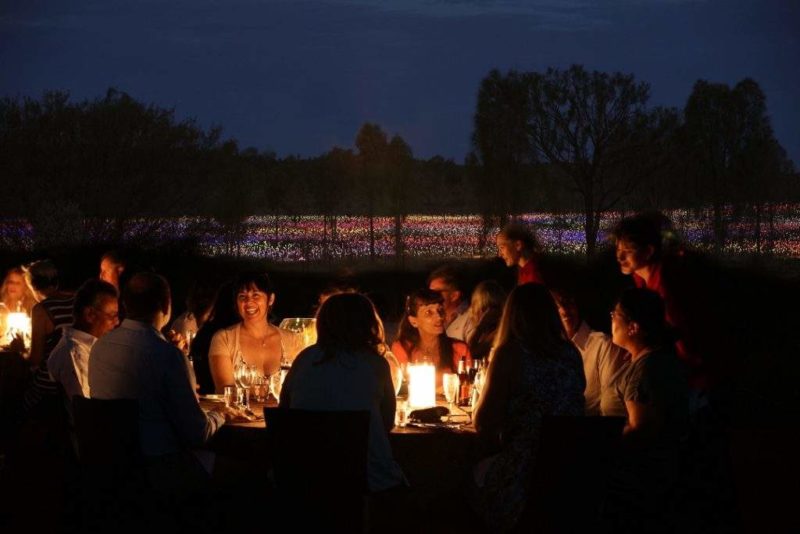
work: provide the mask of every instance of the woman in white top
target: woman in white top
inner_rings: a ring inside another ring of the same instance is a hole
[[[241,322],[219,331],[213,336],[209,352],[209,364],[216,391],[221,393],[226,385],[234,385],[234,370],[237,358],[241,358],[245,363],[259,367],[266,376],[279,371],[283,352],[284,337],[293,335],[268,323],[269,312],[275,300],[275,293],[270,280],[266,273],[251,272],[240,275],[235,285],[235,303]]]

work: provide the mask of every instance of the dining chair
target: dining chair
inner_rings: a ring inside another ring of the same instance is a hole
[[[89,399],[77,396],[72,401],[75,433],[82,488],[81,515],[85,530],[95,532],[108,531],[108,529],[132,531],[137,524],[141,525],[152,506],[145,468],[139,441],[139,409],[137,401],[124,399],[114,400]]]
[[[281,524],[291,530],[319,529],[330,532],[363,532],[366,527],[367,465],[369,411],[314,411],[280,408],[264,408],[268,444],[280,507]]]
[[[575,416],[549,416],[543,418],[540,441],[535,456],[528,502],[519,523],[517,530],[521,532],[534,529],[538,532],[586,532],[596,526],[605,499],[607,482],[620,446],[625,417]]]

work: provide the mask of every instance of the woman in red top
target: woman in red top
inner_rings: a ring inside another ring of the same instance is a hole
[[[466,361],[467,365],[471,365],[471,358],[467,344],[446,336],[444,321],[444,303],[441,293],[423,287],[407,297],[404,316],[400,322],[398,336],[390,349],[400,364],[428,361],[436,366],[437,376],[445,372],[455,373],[462,356]],[[437,379],[437,384],[441,385],[441,379]]]
[[[540,245],[536,235],[526,226],[516,223],[512,223],[505,226],[497,235],[496,240],[498,251],[498,256],[505,262],[508,267],[518,266],[517,285],[528,283],[544,284],[538,264]]]

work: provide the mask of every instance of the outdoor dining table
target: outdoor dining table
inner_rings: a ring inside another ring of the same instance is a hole
[[[393,428],[389,436],[394,458],[401,467],[409,483],[411,496],[418,509],[456,505],[463,501],[465,484],[477,459],[477,434],[469,427],[458,428],[405,426]],[[226,423],[210,441],[209,447],[218,454],[236,458],[253,467],[253,471],[265,473],[269,466],[267,436],[264,419]],[[251,402],[251,412],[262,415],[264,406],[276,406],[274,400],[268,403]],[[216,403],[201,399],[201,407],[211,409]],[[464,422],[469,420],[467,414],[454,410]],[[440,401],[440,405],[447,405]]]

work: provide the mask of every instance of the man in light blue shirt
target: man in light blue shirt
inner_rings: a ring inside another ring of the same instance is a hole
[[[186,359],[180,350],[168,342],[160,331],[168,323],[171,312],[171,298],[169,285],[164,278],[153,273],[138,273],[129,280],[123,291],[122,299],[128,315],[118,328],[98,340],[93,346],[89,363],[89,384],[92,398],[105,399],[136,399],[139,404],[141,450],[148,461],[168,463],[170,457],[186,457],[186,452],[202,446],[225,422],[225,415],[214,411],[206,413],[201,409],[192,386]],[[203,462],[205,469],[210,472],[212,462]]]

